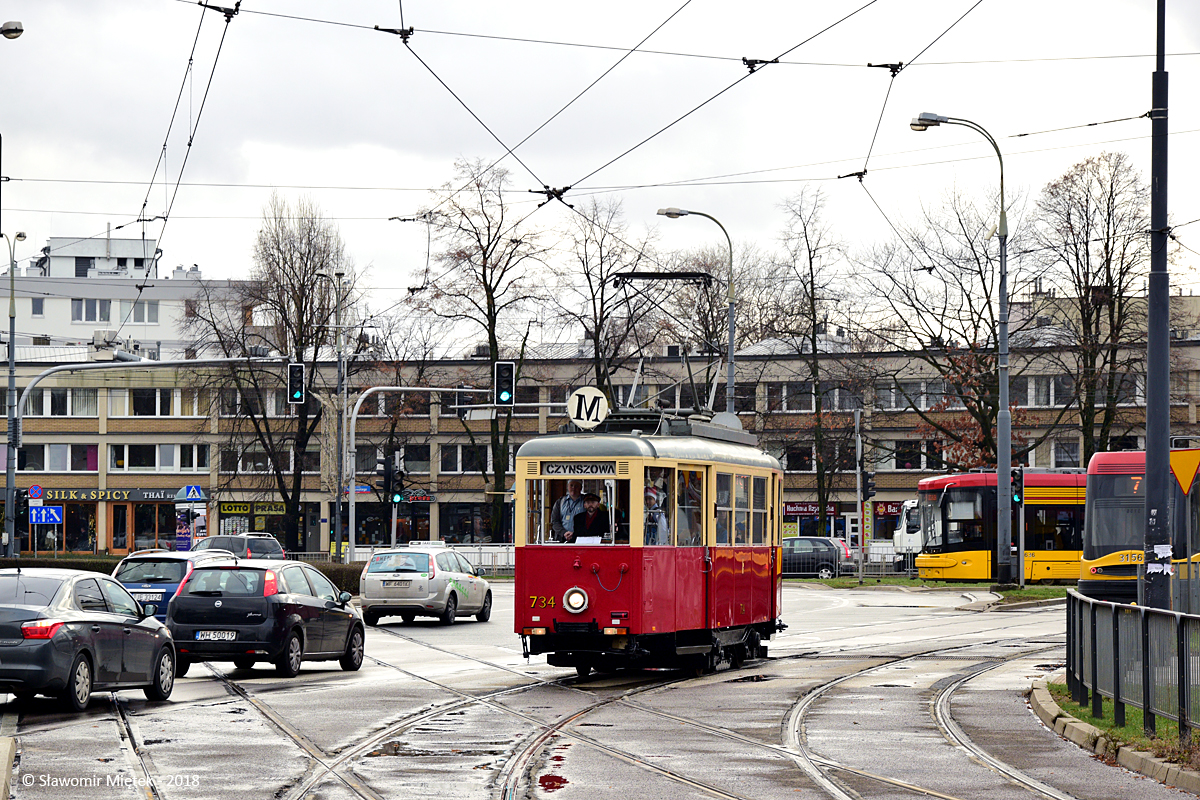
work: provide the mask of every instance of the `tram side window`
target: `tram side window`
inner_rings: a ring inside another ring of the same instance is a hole
[[[543,519],[549,516],[546,512],[546,502],[544,498],[544,481],[536,480],[527,480],[526,498],[527,502],[525,538],[525,543],[539,544],[550,540],[548,526],[543,527]]]
[[[744,545],[749,544],[750,490],[750,476],[738,475],[734,477],[736,490],[735,495],[735,544]]]
[[[677,547],[697,547],[703,545],[704,491],[704,476],[702,471],[681,469],[678,473],[677,510],[676,520],[677,524]]]
[[[671,532],[672,528],[670,517],[675,506],[674,499],[675,482],[673,469],[646,467],[645,472],[645,486],[643,499],[644,523],[644,544],[648,546],[668,546],[672,544]]]
[[[732,525],[733,503],[733,478],[732,474],[716,473],[716,545],[729,545],[731,541],[730,532]]]
[[[767,479],[763,477],[753,477],[752,544],[757,545],[767,544]]]
[[[1025,550],[1081,550],[1079,509],[1069,507],[1049,506],[1047,507],[1027,507],[1025,511],[1026,519],[1026,531]]]

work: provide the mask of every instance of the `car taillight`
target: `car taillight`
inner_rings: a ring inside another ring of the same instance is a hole
[[[367,575],[369,566],[369,562],[364,567],[360,575],[360,581],[364,581]]]
[[[436,572],[435,568],[434,559],[430,556],[429,563],[429,578],[431,579],[435,577]]]
[[[248,559],[252,557],[250,548],[248,546],[246,550],[245,557]]]
[[[63,626],[64,622],[59,620],[51,619],[46,619],[42,620],[36,620],[23,623],[21,627],[22,636],[26,639],[51,639],[58,630]]]
[[[194,570],[194,566],[192,562],[188,561],[187,564],[187,570],[184,576],[176,590],[173,597],[179,596],[191,575]]]
[[[265,574],[263,597],[268,597],[278,593],[278,585],[276,576],[274,572],[268,569]]]

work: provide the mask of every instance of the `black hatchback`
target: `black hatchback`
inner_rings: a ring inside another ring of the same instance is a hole
[[[0,691],[10,692],[19,700],[28,700],[39,694],[59,697],[71,710],[85,710],[94,690],[143,689],[148,699],[162,701],[169,697],[174,686],[176,653],[169,630],[154,617],[154,604],[140,605],[122,585],[108,576],[79,570],[11,568],[0,570]]]
[[[179,657],[178,675],[183,676],[192,662],[231,661],[238,669],[250,669],[257,662],[273,663],[279,675],[293,678],[299,671],[303,661],[338,660],[344,670],[358,670],[364,657],[364,624],[348,592],[339,592],[330,580],[308,563],[242,560],[232,563],[196,565],[168,606],[168,625],[177,642]]]

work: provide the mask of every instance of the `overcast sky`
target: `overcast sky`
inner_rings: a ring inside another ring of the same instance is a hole
[[[198,263],[207,277],[246,276],[261,212],[275,186],[288,199],[308,195],[338,224],[351,256],[366,273],[375,310],[403,294],[425,262],[426,233],[420,224],[392,222],[428,203],[428,190],[450,180],[456,157],[495,159],[584,92],[504,163],[512,172],[513,202],[538,204],[529,189],[573,187],[566,197],[618,196],[635,234],[656,225],[663,248],[720,245],[720,231],[703,218],[668,220],[654,215],[662,205],[699,209],[720,218],[736,242],[772,246],[783,221],[779,203],[808,184],[825,190],[830,223],[854,247],[867,247],[953,188],[982,196],[996,188],[998,168],[991,146],[964,127],[912,132],[907,122],[921,110],[973,120],[992,133],[1004,153],[1009,200],[1024,197],[1029,207],[1043,185],[1086,157],[1111,149],[1127,151],[1149,179],[1151,122],[1137,118],[1149,109],[1155,35],[1155,0],[823,0],[819,2],[546,2],[346,0],[248,0],[228,25],[221,13],[176,0],[9,0],[0,15],[24,23],[22,38],[0,41],[0,132],[3,136],[2,230],[29,234],[16,253],[23,262],[54,236],[103,236],[107,224],[127,226],[115,235],[161,238],[161,272]],[[1180,242],[1200,252],[1200,2],[1168,0],[1167,68],[1170,73],[1170,213]],[[1200,256],[1185,251],[1171,283],[1187,292],[1200,287]],[[569,210],[551,202],[529,220],[548,227],[561,224]],[[416,28],[409,41],[371,29],[402,27]],[[741,59],[776,59],[751,74]],[[894,80],[890,70],[866,64],[905,64]],[[837,177],[866,169],[864,180]]]

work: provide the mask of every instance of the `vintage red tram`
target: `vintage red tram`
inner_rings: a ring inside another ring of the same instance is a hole
[[[685,667],[702,671],[766,655],[765,641],[782,628],[779,512],[783,476],[778,461],[757,448],[754,435],[702,421],[617,414],[597,432],[543,436],[521,445],[516,458],[516,598],[515,631],[520,634],[526,655],[545,654],[550,665],[575,667],[580,674],[626,667]],[[551,525],[555,507],[573,481],[581,482],[582,493],[600,497],[599,514],[607,515],[606,533],[565,543]]]

